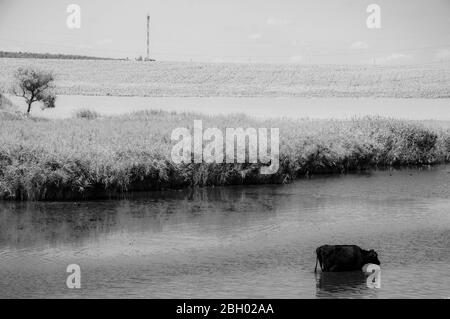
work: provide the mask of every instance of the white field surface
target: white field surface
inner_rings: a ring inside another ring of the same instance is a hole
[[[33,107],[31,112],[33,116],[54,119],[70,118],[79,110],[84,109],[94,111],[101,115],[106,116],[120,115],[143,110],[161,110],[177,112],[191,112],[211,115],[243,113],[252,117],[263,118],[283,118],[344,119],[367,116],[381,116],[399,119],[418,120],[435,120],[450,121],[450,99],[386,98],[301,98],[297,97],[279,98],[264,97],[260,98],[198,97],[125,97],[103,96],[72,96],[62,95],[57,97],[56,108],[52,109],[41,110],[40,105],[36,103]],[[22,98],[7,95],[9,99],[19,106],[21,111],[26,112],[26,105]]]
[[[88,109],[103,115],[118,115],[143,110],[162,110],[180,112],[196,112],[213,115],[219,114],[242,113],[256,117],[271,117],[341,119],[370,115],[415,120],[439,120],[450,121],[450,63],[441,63],[413,66],[359,66],[313,65],[227,64],[167,62],[107,61],[74,60],[14,59],[0,58],[0,90],[6,92],[11,85],[13,72],[20,66],[30,66],[53,71],[56,79],[57,109],[41,111],[38,104],[34,105],[32,112],[34,116],[50,118],[69,118],[79,109]],[[23,99],[7,96],[24,111],[25,107]]]
[[[164,97],[336,97],[429,98],[450,98],[450,62],[410,66],[373,66],[274,64],[239,64],[164,62],[147,62],[125,61],[18,59],[0,58],[0,90],[6,92],[10,86],[12,75],[18,67],[30,65],[54,72],[56,77],[57,93],[62,95],[135,96]]]

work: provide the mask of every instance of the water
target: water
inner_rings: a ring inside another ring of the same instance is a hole
[[[135,195],[125,200],[74,202],[24,203],[0,202],[0,297],[187,297],[318,298],[336,297],[381,298],[401,297],[414,298],[425,297],[450,298],[450,240],[450,165],[421,170],[381,171],[354,175],[318,177],[285,185],[222,187],[194,190],[155,192]],[[325,243],[355,244],[378,251],[382,265],[380,290],[368,288],[361,272],[314,274],[315,248]],[[66,266],[74,263],[81,267],[82,290],[69,290],[66,286]]]
[[[49,118],[65,118],[73,116],[75,111],[81,109],[89,109],[94,110],[103,115],[114,115],[123,114],[135,111],[157,109],[180,112],[186,111],[202,113],[213,115],[218,114],[243,113],[258,117],[275,117],[332,119],[344,119],[356,116],[377,115],[396,118],[416,120],[450,120],[450,99],[424,99],[368,98],[239,98],[217,97],[206,98],[186,97],[136,97],[60,95],[57,99],[55,109],[48,109],[43,112],[37,104],[32,109],[32,115]],[[25,111],[26,106],[21,98],[8,96]]]

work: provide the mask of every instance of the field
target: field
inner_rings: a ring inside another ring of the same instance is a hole
[[[377,167],[438,164],[450,161],[450,131],[448,123],[407,121],[375,117],[366,117],[352,120],[258,119],[241,115],[207,115],[158,111],[147,111],[114,117],[101,116],[90,110],[83,110],[70,119],[48,120],[24,116],[6,99],[0,94],[0,198],[22,200],[59,200],[119,197],[129,192],[182,187],[241,184],[286,183],[298,177],[327,173],[343,173]],[[55,72],[57,94],[149,96],[226,96],[237,97],[250,96],[273,97],[277,96],[322,97],[395,97],[450,98],[450,64],[438,64],[413,67],[343,66],[317,66],[230,64],[147,63],[130,61],[107,61],[0,59],[0,88],[6,92],[11,82],[11,75],[18,66],[32,65]],[[280,168],[275,175],[259,175],[260,164],[174,164],[169,155],[174,144],[170,139],[172,129],[179,127],[192,128],[194,119],[202,119],[204,127],[215,127],[223,129],[227,127],[280,128]]]
[[[0,140],[0,198],[22,200],[53,200],[80,199],[123,196],[126,192],[194,186],[271,183],[284,183],[298,177],[324,173],[341,173],[374,167],[435,164],[450,161],[450,130],[429,126],[425,127],[417,123],[379,118],[365,118],[346,121],[326,120],[256,120],[242,115],[209,117],[197,114],[179,114],[154,111],[115,117],[98,117],[88,112],[76,118],[60,120],[6,119],[1,121]],[[202,119],[204,127],[251,127],[280,128],[280,170],[274,175],[260,175],[258,169],[261,164],[175,164],[171,161],[170,152],[174,144],[170,139],[172,129],[179,127],[192,128],[194,119]]]
[[[412,98],[450,98],[450,63],[441,63],[413,66],[359,66],[303,65],[225,64],[153,62],[32,59],[0,58],[0,91],[8,91],[11,81],[11,76],[18,67],[32,65],[55,72],[57,83],[57,94],[80,95],[146,96],[161,97],[167,96],[178,97],[213,97],[217,96],[230,97],[385,97]]]

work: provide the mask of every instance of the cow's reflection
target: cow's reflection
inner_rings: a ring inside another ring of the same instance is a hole
[[[340,298],[338,297],[347,298],[371,298],[376,297],[376,289],[367,288],[366,281],[367,277],[362,271],[353,271],[351,272],[320,272],[316,274],[316,296],[323,298]]]

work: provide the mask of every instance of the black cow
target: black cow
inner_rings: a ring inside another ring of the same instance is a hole
[[[315,273],[317,270],[317,263],[319,262],[321,270],[325,272],[354,271],[362,269],[363,265],[369,263],[380,265],[377,253],[374,250],[366,251],[355,245],[324,245],[316,249],[317,258],[316,260]]]

